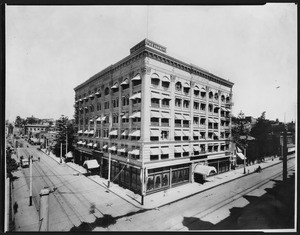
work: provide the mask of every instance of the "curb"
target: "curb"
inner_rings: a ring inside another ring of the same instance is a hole
[[[110,188],[105,187],[100,183],[90,178],[86,177],[87,178],[96,183],[102,187],[107,190],[126,201],[137,208],[150,210],[158,207],[162,207],[179,201],[193,196],[206,191],[225,184],[229,183],[233,181],[247,176],[251,174],[258,173],[254,171],[247,173],[229,180],[214,185],[210,187],[206,188],[194,193],[177,199],[158,206],[149,207],[143,206],[138,206],[134,204],[118,194],[109,189]],[[267,166],[261,169],[265,169],[282,163],[282,161],[275,163]],[[67,164],[64,164],[76,171],[82,174],[81,172],[71,166]],[[62,164],[58,162],[41,150],[43,153],[51,158],[59,164],[61,165]],[[292,158],[288,158],[287,160],[289,160],[296,157],[290,157]]]

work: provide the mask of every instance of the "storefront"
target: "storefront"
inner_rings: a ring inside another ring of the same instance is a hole
[[[217,170],[218,174],[229,171],[230,167],[230,158],[226,157],[224,158],[214,159],[208,160],[208,165],[211,166],[215,167]]]
[[[181,164],[181,165],[166,167],[151,169],[148,170],[148,174],[146,188],[146,192],[147,194],[152,193],[159,191],[165,190],[169,188],[178,186],[189,182],[190,180],[190,164]]]

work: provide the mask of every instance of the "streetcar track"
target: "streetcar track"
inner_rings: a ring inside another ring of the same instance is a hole
[[[54,194],[52,194],[56,199],[56,200],[61,208],[64,214],[67,216],[68,220],[65,221],[68,221],[71,225],[75,226],[75,223],[74,225],[73,221],[69,215],[69,214],[66,210],[62,204],[63,202],[64,201],[60,198],[58,197],[62,197],[61,195],[52,193]],[[80,221],[81,224],[83,222],[79,216],[76,214],[80,214],[75,210],[72,208],[74,207],[67,204],[69,203],[66,203],[66,204],[70,210],[74,212],[74,216],[76,216],[76,219]],[[39,169],[35,166],[34,166],[36,170],[40,173],[42,171],[43,174],[40,175],[46,175],[43,169]],[[53,187],[55,185],[51,179],[49,178],[46,179],[52,184]],[[49,186],[50,186],[49,184],[44,177],[41,177],[45,183]],[[66,202],[68,201],[64,198],[64,199]],[[27,151],[26,151],[27,153],[29,152]]]

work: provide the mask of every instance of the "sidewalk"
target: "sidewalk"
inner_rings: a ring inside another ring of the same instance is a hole
[[[17,178],[13,181],[12,196],[12,205],[14,205],[15,201],[18,205],[18,208],[16,213],[14,214],[15,222],[15,231],[39,231],[39,216],[35,206],[34,203],[30,207],[29,204],[29,188],[25,179],[24,175],[21,170],[20,167],[17,171],[13,172],[13,176]],[[15,154],[13,157],[17,160]]]
[[[253,173],[260,164],[262,169],[272,166],[272,165],[281,163],[282,162],[277,156],[273,161],[270,159],[264,162],[257,164],[250,165],[246,167],[246,174],[244,174],[244,169],[243,167],[210,177],[206,180],[209,180],[203,184],[195,183],[191,183],[169,189],[159,192],[155,193],[145,196],[144,201],[144,205],[141,205],[141,196],[127,189],[122,188],[118,185],[111,182],[109,190],[107,187],[107,179],[102,178],[98,175],[88,176],[88,178],[92,180],[108,190],[113,193],[117,195],[130,203],[142,209],[150,209],[157,208],[170,203],[174,202],[201,192],[225,183],[229,182],[238,178],[246,176]],[[82,174],[86,173],[86,169],[74,163],[69,162],[65,164]],[[61,159],[50,153],[48,156],[59,163]]]

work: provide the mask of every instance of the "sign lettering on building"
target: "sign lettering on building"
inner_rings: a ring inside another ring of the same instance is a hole
[[[130,53],[132,53],[137,50],[144,46],[147,46],[153,48],[162,52],[166,53],[166,47],[160,45],[154,42],[147,39],[143,40],[143,41],[139,43],[135,46],[130,49]]]

